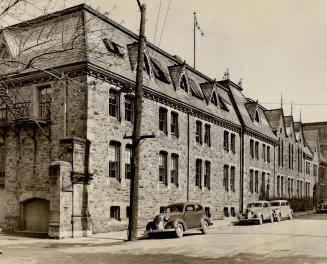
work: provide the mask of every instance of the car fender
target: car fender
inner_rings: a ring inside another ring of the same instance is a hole
[[[187,226],[185,222],[186,221],[184,221],[181,219],[176,219],[172,221],[171,224],[175,229],[179,223],[181,223],[183,227],[184,231],[187,230]]]
[[[151,222],[148,222],[146,226],[146,230],[149,231],[151,227],[154,229],[156,228],[156,225],[154,221],[149,221]]]
[[[201,224],[205,221],[207,221],[209,226],[212,225],[210,218],[206,217],[208,216],[203,216],[201,220]]]

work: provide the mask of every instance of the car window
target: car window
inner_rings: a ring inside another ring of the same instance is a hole
[[[195,209],[193,205],[188,205],[187,207],[186,205],[185,211],[190,212],[190,211],[194,211]]]
[[[201,205],[195,204],[197,205],[193,205],[195,206],[195,211],[202,211],[203,210]]]
[[[181,205],[170,205],[166,207],[165,210],[166,213],[175,212],[183,212],[183,206]]]
[[[271,202],[271,206],[280,206],[280,203],[278,202]]]
[[[290,204],[287,202],[285,202],[285,205],[288,206]]]
[[[281,206],[285,206],[285,202],[283,202],[282,201]]]
[[[247,205],[247,208],[261,207],[262,207],[262,203],[251,203]]]
[[[263,206],[264,207],[268,207],[268,203],[264,203]]]

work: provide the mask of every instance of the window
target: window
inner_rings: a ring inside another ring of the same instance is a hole
[[[223,179],[223,185],[225,189],[225,191],[229,192],[227,191],[229,191],[229,187],[228,174],[229,167],[228,165],[224,165],[224,169],[223,174],[224,172]]]
[[[0,145],[0,186],[4,185],[5,179],[5,167],[6,155],[6,151],[5,146],[1,146],[1,143]]]
[[[289,198],[291,195],[291,190],[290,192],[291,187],[290,189],[291,182],[291,179],[289,178],[288,177],[287,182],[288,196]]]
[[[144,52],[144,62],[143,69],[147,74],[147,75],[151,76],[151,70],[148,58]]]
[[[109,177],[114,178],[115,178],[118,180],[120,180],[120,143],[115,141],[111,141],[109,145]]]
[[[266,176],[265,172],[262,172],[261,183],[261,195],[264,197],[266,193]]]
[[[51,86],[52,85],[45,85],[47,86],[38,87],[39,95],[39,117],[42,118],[48,118],[50,117],[50,113],[51,101],[53,90]]]
[[[196,124],[196,142],[200,143],[201,145],[202,143],[202,123],[201,121],[197,121]]]
[[[231,207],[231,216],[234,217],[235,217],[235,207]]]
[[[258,110],[256,110],[255,115],[255,120],[258,124],[260,121],[259,114]]]
[[[292,144],[291,149],[291,167],[293,171],[294,169],[294,148]]]
[[[313,176],[317,177],[317,166],[315,163],[313,166]]]
[[[132,174],[131,169],[131,165],[132,151],[132,147],[129,145],[127,145],[125,151],[125,179],[131,179],[131,172]]]
[[[306,161],[306,174],[310,175],[310,162]]]
[[[267,162],[270,163],[271,162],[270,155],[271,155],[270,150],[270,146],[267,146]]]
[[[284,197],[284,178],[285,177],[281,176],[281,181],[280,185],[281,187],[281,196]]]
[[[254,142],[251,138],[250,143],[250,154],[253,159],[254,157]]]
[[[259,142],[256,141],[255,144],[255,156],[258,161],[259,159]]]
[[[211,212],[210,207],[205,207],[205,213],[207,217],[211,218]]]
[[[262,158],[265,163],[266,160],[266,146],[264,143],[262,146]]]
[[[224,146],[223,144],[224,148],[225,151],[229,151],[229,132],[225,131],[224,132]]]
[[[283,168],[284,165],[284,142],[282,139],[281,146],[281,164]]]
[[[277,176],[277,196],[280,196],[280,188],[281,190],[280,185],[280,176]]]
[[[110,209],[110,218],[120,221],[121,220],[120,217],[120,207],[118,206],[111,206]]]
[[[120,114],[119,113],[119,93],[117,91],[111,90],[110,89],[109,98],[109,115],[118,119],[119,119]]]
[[[289,143],[288,148],[288,164],[290,170],[291,168],[291,146]]]
[[[206,144],[209,146],[211,146],[211,126],[207,124],[205,126],[204,142]]]
[[[172,154],[171,157],[171,183],[176,185],[177,187],[178,185],[178,155],[176,154]]]
[[[125,120],[130,122],[134,122],[134,98],[130,96],[125,96]]]
[[[232,153],[235,153],[235,143],[236,145],[235,138],[236,138],[235,134],[232,133],[231,136],[231,143],[230,144],[232,145],[230,145]]]
[[[291,184],[290,189],[291,197],[293,197],[293,196],[294,192],[293,194],[294,184],[294,179],[291,179]]]
[[[231,191],[235,192],[235,168],[233,165],[230,170],[230,189]]]
[[[204,187],[208,188],[209,190],[210,188],[210,181],[211,167],[211,163],[208,161],[205,162],[204,173]]]
[[[259,181],[259,172],[257,171],[255,171],[255,193],[258,193]]]
[[[184,74],[183,74],[180,80],[180,85],[179,83],[180,89],[181,89],[187,93],[188,93],[188,87],[186,78]]]
[[[159,210],[160,214],[165,213],[165,208],[167,207],[163,206],[160,206]]]
[[[229,208],[228,207],[224,207],[224,215],[225,217],[229,217]]]
[[[254,191],[253,185],[254,181],[254,171],[252,170],[250,170],[250,174],[249,189],[252,194]]]
[[[202,160],[198,159],[196,161],[195,181],[195,186],[200,187],[202,187],[201,181],[202,175]]]
[[[218,102],[216,93],[215,90],[212,94],[211,98],[210,102],[211,100],[211,103],[218,107]]]
[[[119,45],[113,42],[106,38],[104,39],[103,40],[104,44],[106,48],[108,51],[122,56],[123,54],[120,47],[119,46]]]
[[[159,157],[159,182],[165,184],[167,184],[167,152],[161,151],[160,150]]]
[[[160,79],[158,80],[162,81],[166,83],[170,83],[171,82],[170,79],[169,74],[163,67],[159,61],[153,58],[151,58],[151,63],[153,67],[153,71],[155,78]]]
[[[174,135],[172,136],[178,137],[179,132],[178,121],[178,113],[175,112],[171,112],[171,135]]]
[[[159,130],[167,134],[167,109],[163,108],[159,108]]]

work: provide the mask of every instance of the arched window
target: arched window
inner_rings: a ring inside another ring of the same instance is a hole
[[[179,83],[180,89],[181,89],[188,93],[188,87],[186,78],[184,74],[183,74],[180,80],[180,85]]]
[[[211,103],[218,107],[218,104],[217,95],[215,91],[212,93],[211,99]]]

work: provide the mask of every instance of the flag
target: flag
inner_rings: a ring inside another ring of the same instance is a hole
[[[203,35],[204,37],[204,32],[203,31],[200,27],[195,14],[194,12],[195,26],[200,32],[202,37]]]

